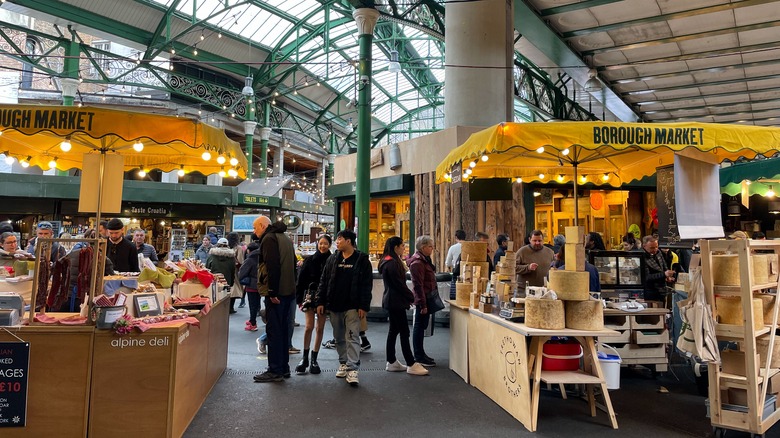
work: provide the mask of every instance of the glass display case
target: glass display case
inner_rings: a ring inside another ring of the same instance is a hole
[[[611,251],[592,251],[589,255],[589,262],[594,265],[599,273],[599,278],[602,289],[610,290],[617,289],[626,289],[641,290],[643,287],[643,271],[644,259],[641,252]]]

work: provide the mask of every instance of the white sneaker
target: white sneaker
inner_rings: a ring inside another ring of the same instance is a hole
[[[429,373],[429,371],[423,366],[420,363],[416,362],[412,365],[406,368],[406,370],[407,374],[414,375],[422,376],[430,374]]]
[[[353,386],[357,386],[359,382],[358,377],[358,371],[354,370],[351,370],[347,372],[346,378],[346,382]]]
[[[260,338],[258,338],[256,339],[257,349],[259,354],[266,354],[267,352],[265,343],[260,340]]]
[[[346,364],[340,364],[337,372],[336,373],[336,377],[339,378],[343,378],[347,376],[348,372],[348,368]]]
[[[395,362],[391,363],[387,362],[386,365],[386,371],[391,372],[402,372],[407,370],[407,367],[399,362],[397,359]]]

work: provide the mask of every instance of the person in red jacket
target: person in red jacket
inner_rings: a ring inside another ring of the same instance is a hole
[[[425,353],[423,344],[424,333],[428,326],[429,322],[433,320],[433,315],[429,315],[427,305],[429,297],[438,292],[438,286],[436,282],[436,271],[431,259],[434,248],[433,240],[430,236],[422,235],[417,238],[415,244],[416,251],[409,259],[409,267],[412,279],[415,309],[412,338],[415,361],[427,367],[431,367],[436,365],[435,361]]]

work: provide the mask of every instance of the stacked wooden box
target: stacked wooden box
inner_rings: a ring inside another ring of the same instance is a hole
[[[534,299],[526,299],[526,312],[525,323],[528,327],[547,329],[561,329],[566,328],[584,330],[602,330],[604,325],[602,304],[600,300],[591,300],[589,291],[590,275],[585,269],[585,255],[583,241],[584,227],[565,227],[566,240],[565,257],[565,270],[550,270],[548,288],[557,294],[558,300]]]
[[[616,349],[620,355],[624,365],[641,365],[653,367],[656,372],[665,372],[668,368],[668,360],[666,352],[666,347],[669,342],[669,333],[665,326],[665,321],[668,309],[648,309],[635,313],[631,313],[615,309],[607,309],[604,314],[605,322],[605,328],[619,331],[622,336],[599,338],[599,341],[608,344]]]

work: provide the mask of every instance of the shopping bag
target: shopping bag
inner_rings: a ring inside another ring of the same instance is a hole
[[[681,351],[699,357],[703,362],[720,363],[720,356],[715,331],[714,320],[711,307],[706,301],[701,269],[694,269],[691,273],[691,288],[689,292],[689,299],[678,302],[682,324],[680,333],[677,343],[677,348]]]

